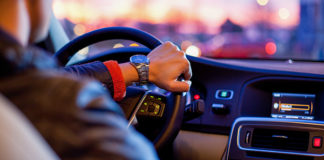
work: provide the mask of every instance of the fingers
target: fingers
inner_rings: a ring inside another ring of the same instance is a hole
[[[185,81],[186,80],[190,80],[192,76],[192,71],[190,65],[189,63],[189,65],[186,69],[184,73],[183,73]]]
[[[161,58],[163,57],[167,57],[175,53],[175,52],[179,52],[180,51],[178,47],[174,44],[171,42],[166,42],[162,44],[150,52],[148,55],[149,58],[157,57]]]
[[[149,80],[161,88],[165,89],[172,92],[185,92],[189,90],[191,84],[190,79],[192,77],[192,73],[190,63],[186,57],[185,52],[181,51],[176,45],[171,42],[166,42],[161,45],[152,51],[148,56],[150,60]],[[183,75],[184,81],[177,81],[179,75]]]
[[[190,62],[185,58],[183,63],[184,65],[184,72],[182,74],[184,75],[184,79],[186,80],[190,80],[192,76],[192,72],[190,64]]]
[[[171,82],[170,82],[168,87],[166,89],[171,92],[185,92],[189,91],[191,85],[191,81],[173,81]]]
[[[180,50],[176,45],[171,42],[168,41],[163,44],[166,48],[170,49],[173,56],[178,58],[174,58],[178,60],[178,65],[180,65],[181,66],[178,72],[181,73],[178,75],[183,75],[185,80],[186,80],[185,82],[173,81],[171,82],[174,83],[170,85],[171,87],[170,89],[173,91],[181,92],[189,90],[191,82],[189,80],[191,79],[192,75],[192,71],[190,65],[190,63],[186,57],[186,56],[185,52]]]
[[[180,56],[179,60],[179,64],[182,64],[182,71],[184,71],[180,74],[183,75],[184,75],[184,79],[186,80],[190,80],[192,76],[192,72],[191,68],[190,63],[186,57],[185,53],[182,51],[178,51],[177,55],[178,53]]]
[[[163,42],[162,46],[168,48],[173,49],[177,51],[180,51],[179,47],[177,46],[173,43],[169,41],[168,41],[164,43]]]

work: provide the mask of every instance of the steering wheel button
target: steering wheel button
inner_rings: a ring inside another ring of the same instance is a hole
[[[155,109],[159,110],[160,109],[160,105],[155,103],[155,105],[154,103]]]
[[[155,111],[155,107],[153,105],[149,105],[148,108],[148,112],[154,112]]]
[[[156,115],[158,113],[160,109],[160,105],[158,104],[154,104],[155,108],[154,112],[156,112]]]

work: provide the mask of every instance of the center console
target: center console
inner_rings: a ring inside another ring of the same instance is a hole
[[[247,82],[243,88],[240,101],[240,118],[237,118],[233,123],[229,139],[229,144],[225,159],[235,160],[242,159],[272,159],[295,160],[313,160],[324,159],[324,149],[323,145],[324,131],[324,110],[320,108],[324,105],[324,86],[322,81],[299,78],[283,77],[260,78]]]
[[[256,79],[245,84],[242,91],[240,103],[240,116],[247,117],[269,117],[283,119],[319,120],[318,121],[324,120],[324,110],[319,106],[324,106],[324,85],[323,81],[319,81],[310,79],[282,77],[272,77],[270,78],[264,78]]]
[[[290,159],[299,160],[315,160],[324,159],[324,148],[322,144],[323,143],[324,129],[324,122],[311,120],[289,119],[270,118],[250,117],[240,117],[234,122],[229,140],[229,144],[227,152],[226,159],[232,160],[247,159],[275,159],[292,160]]]

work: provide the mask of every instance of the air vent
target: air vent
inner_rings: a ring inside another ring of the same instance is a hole
[[[306,156],[289,155],[285,154],[268,153],[260,152],[247,152],[247,156],[252,158],[265,159],[270,159],[274,160],[272,159],[281,160],[314,160],[314,157]]]
[[[283,130],[267,129],[255,128],[253,132],[252,139],[252,144],[251,142],[252,147],[263,148],[279,149],[286,150],[303,151],[307,151],[309,142],[309,133],[307,132],[291,131]]]

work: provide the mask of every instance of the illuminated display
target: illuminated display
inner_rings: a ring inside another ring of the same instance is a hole
[[[280,118],[301,119],[305,119],[310,120],[314,119],[314,108],[315,94],[311,94],[283,93],[274,92],[272,95],[272,111],[271,116],[274,118]]]

